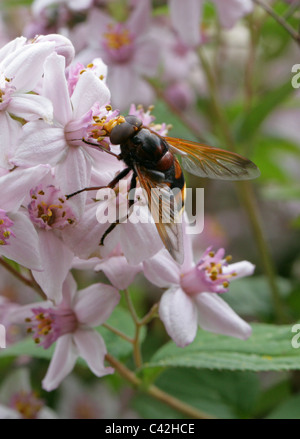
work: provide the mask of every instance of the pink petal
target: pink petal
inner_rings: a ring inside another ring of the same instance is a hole
[[[0,61],[1,63],[4,59],[6,57],[21,47],[23,47],[26,42],[26,38],[24,37],[18,37],[8,43],[0,49]]]
[[[137,74],[134,71],[131,65],[126,64],[122,65],[123,64],[117,65],[117,64],[111,66],[109,70],[107,81],[112,94],[111,99],[113,107],[115,107],[123,111],[127,109],[132,102],[132,93],[134,93],[137,79],[139,79]]]
[[[94,284],[82,290],[78,291],[74,303],[73,308],[80,323],[92,326],[97,326],[103,323],[108,319],[112,312],[119,302],[120,296],[118,292],[114,287],[99,283],[98,284]]]
[[[73,342],[73,337],[70,333],[66,335],[62,336],[57,341],[53,357],[52,358],[46,375],[42,382],[42,388],[48,391],[55,390],[63,380],[72,370],[76,362],[78,355],[77,350]]]
[[[243,339],[247,339],[251,334],[252,330],[250,325],[240,318],[224,300],[214,293],[201,293],[193,296],[194,302],[197,308],[199,326],[210,332],[227,335]]]
[[[42,78],[44,62],[49,55],[54,51],[54,43],[50,42],[44,42],[46,43],[33,44],[29,44],[22,47],[5,59],[3,67],[6,77],[13,78],[12,84],[13,84],[17,91],[28,92],[33,90],[38,82]]]
[[[217,7],[220,21],[222,26],[228,28],[232,27],[235,23],[245,15],[249,14],[253,9],[253,2],[250,0],[227,0],[225,3],[224,0],[213,0]]]
[[[43,95],[51,101],[53,105],[55,120],[59,122],[63,126],[69,122],[72,116],[72,110],[65,73],[65,58],[54,53],[49,56],[45,62],[45,70],[43,84]]]
[[[110,367],[104,367],[104,361],[106,353],[107,353],[105,344],[100,334],[95,331],[91,330],[77,330],[74,335],[74,340],[79,352],[80,356],[85,359],[89,367],[95,375],[99,377],[114,373],[114,369]]]
[[[155,255],[160,250],[163,248],[163,244],[158,234],[155,224],[152,220],[147,206],[137,206],[136,208],[139,212],[139,217],[143,221],[148,221],[146,222],[137,222],[136,224],[132,222],[135,215],[135,210],[126,223],[119,225],[120,231],[120,241],[122,250],[128,262],[132,265],[136,265],[145,260]]]
[[[49,299],[53,300],[56,303],[60,303],[62,299],[62,290],[63,284],[71,267],[73,258],[73,254],[59,238],[51,231],[39,230],[39,245],[42,263],[44,270],[39,272],[33,270],[33,275],[38,284],[39,284]]]
[[[169,0],[170,12],[173,27],[177,32],[183,42],[189,46],[196,46],[200,41],[200,33],[201,11],[203,3],[203,0],[189,0],[189,4],[181,0]]]
[[[77,290],[77,286],[76,282],[71,273],[69,273],[66,278],[63,284],[63,299],[61,303],[61,307],[68,308],[73,308],[73,302],[76,296]]]
[[[13,95],[11,100],[7,108],[8,112],[15,115],[18,117],[23,118],[28,121],[31,121],[39,118],[43,118],[47,122],[51,122],[53,118],[53,110],[52,106],[51,101],[46,98],[42,96],[30,94],[17,94],[17,93]]]
[[[30,189],[36,186],[40,180],[50,172],[50,167],[45,165],[40,165],[26,169],[17,169],[1,177],[0,178],[0,184],[1,202],[0,207],[7,211],[15,211],[19,208],[25,197],[30,194]]]
[[[127,22],[127,28],[137,36],[145,34],[145,32],[150,25],[151,13],[151,4],[149,0],[137,1],[136,5],[132,13]]]
[[[162,320],[169,335],[179,347],[183,347],[191,343],[195,338],[197,331],[197,310],[191,298],[187,295],[179,288],[176,286],[171,288],[164,293],[161,299],[159,309],[159,313],[161,320]]]
[[[96,217],[96,211],[98,207],[98,203],[94,203],[86,205],[84,213],[79,222],[75,225],[64,230],[63,239],[72,251],[79,257],[83,259],[87,259],[95,255],[100,256],[101,248],[99,244],[102,236],[107,228],[107,224],[99,224]]]
[[[8,407],[1,404],[0,405],[0,419],[22,419],[22,418],[21,414],[14,409]]]
[[[228,265],[223,267],[223,272],[224,274],[233,272],[237,274],[231,279],[234,280],[242,277],[249,276],[253,274],[255,269],[255,265],[254,265],[248,261],[241,261],[236,263]]]
[[[84,114],[88,112],[97,101],[101,107],[109,103],[110,99],[110,92],[104,81],[100,80],[92,71],[87,71],[80,75],[80,76],[73,93],[71,99],[73,107],[73,119],[77,119],[81,118]]]
[[[9,160],[13,157],[15,150],[17,142],[21,133],[21,124],[15,120],[11,118],[8,113],[4,111],[0,111],[0,146],[1,144],[0,153],[0,167],[7,169],[14,167],[10,164]]]
[[[113,285],[120,290],[127,289],[133,281],[135,277],[138,272],[142,271],[142,266],[141,264],[133,266],[128,264],[127,259],[123,256],[114,256],[102,261],[95,266],[95,271],[103,271],[106,276]]]
[[[58,162],[60,162],[66,155],[68,147],[64,135],[64,130],[60,127],[50,126],[42,121],[34,121],[26,124],[23,128],[23,134],[18,148],[12,161],[16,166],[31,166],[42,163],[47,163],[53,166]]]
[[[55,46],[55,52],[59,55],[63,55],[66,60],[66,66],[69,66],[73,60],[75,55],[75,50],[73,45],[71,41],[66,37],[60,34],[48,34],[46,35],[39,35],[35,40],[36,43],[44,42],[47,41],[54,42]]]
[[[149,40],[143,41],[139,44],[136,51],[134,55],[134,60],[136,69],[139,73],[149,77],[154,76],[156,73],[159,61],[159,48],[156,42],[150,39]]]
[[[92,165],[85,153],[84,149],[77,147],[68,147],[67,155],[64,160],[57,165],[55,169],[55,173],[58,180],[60,188],[65,195],[70,194],[78,190],[89,186],[91,170]],[[78,217],[83,213],[85,206],[85,202],[87,195],[86,192],[75,196],[68,201],[72,206],[74,212]]]
[[[23,214],[18,212],[19,213],[10,214],[10,218],[15,222],[11,228],[15,236],[10,236],[8,245],[1,246],[0,250],[2,255],[20,264],[25,267],[35,270],[40,270],[43,268],[39,249],[39,244],[37,232],[28,217]]]
[[[150,259],[144,261],[143,266],[144,275],[150,282],[159,287],[168,287],[172,285],[178,285],[180,282],[180,269],[179,267],[170,255],[167,250],[163,249],[156,255]]]

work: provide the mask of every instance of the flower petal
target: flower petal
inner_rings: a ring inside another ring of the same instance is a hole
[[[217,7],[220,21],[222,26],[229,28],[233,26],[237,21],[245,15],[249,13],[253,10],[253,2],[250,0],[228,0],[225,3],[224,0],[213,0]]]
[[[138,272],[142,271],[142,266],[141,264],[133,266],[128,264],[127,259],[123,256],[114,256],[99,262],[95,267],[95,271],[103,271],[106,276],[113,285],[120,290],[127,289],[133,281],[135,277]]]
[[[10,162],[10,160],[13,156],[16,148],[17,142],[21,133],[21,124],[15,120],[11,118],[9,114],[4,111],[0,111],[0,163],[0,167],[7,169],[14,167]]]
[[[81,74],[73,92],[71,99],[73,107],[73,119],[77,119],[82,117],[86,113],[90,110],[97,101],[101,107],[109,103],[110,99],[110,92],[104,81],[100,80],[92,71],[87,71]]]
[[[13,78],[12,83],[17,91],[28,92],[32,91],[42,77],[43,72],[44,62],[54,49],[55,45],[51,42],[45,42],[43,43],[26,45],[20,48],[5,59],[2,64],[2,70],[4,68],[5,76],[9,78]]]
[[[39,236],[39,245],[42,263],[44,270],[38,272],[33,270],[33,275],[38,284],[39,284],[49,299],[54,301],[56,303],[60,303],[62,299],[62,292],[63,284],[71,267],[73,258],[73,254],[59,238],[51,231],[40,230],[38,234]]]
[[[27,216],[22,213],[18,212],[10,215],[10,219],[12,219],[14,223],[11,229],[15,236],[10,236],[8,245],[1,246],[0,251],[2,255],[24,266],[33,270],[40,270],[43,268],[39,249],[38,235],[33,225]]]
[[[252,331],[251,326],[238,316],[228,304],[215,293],[201,293],[194,296],[193,295],[194,301],[197,307],[199,326],[206,330],[214,333],[228,335],[242,339],[246,339],[250,336]]]
[[[43,85],[43,95],[51,101],[53,105],[55,120],[59,122],[63,126],[69,122],[72,117],[72,109],[65,73],[65,58],[54,53],[49,56],[45,62],[45,69]]]
[[[177,32],[183,42],[189,46],[194,46],[198,44],[200,40],[200,29],[201,13],[203,2],[203,0],[189,0],[188,8],[186,3],[181,0],[169,0],[171,20],[174,28]]]
[[[161,320],[162,320],[169,335],[179,347],[183,347],[191,343],[195,338],[197,330],[197,310],[191,298],[182,291],[182,289],[176,286],[171,288],[164,293],[161,299],[159,309],[159,313]]]
[[[73,337],[70,333],[60,337],[57,341],[53,357],[52,358],[46,375],[42,382],[42,388],[48,391],[55,390],[63,380],[72,370],[76,362],[78,355],[77,349],[73,342]]]
[[[120,296],[118,292],[114,287],[100,283],[94,284],[82,290],[78,291],[74,301],[73,308],[77,316],[79,322],[91,326],[97,326],[103,323],[108,319],[112,312],[119,302]]]
[[[63,128],[61,127],[50,126],[43,121],[34,121],[26,124],[23,128],[23,134],[18,148],[12,161],[16,166],[31,166],[42,163],[47,163],[53,166],[62,160],[66,156],[68,148],[65,138]]]
[[[28,121],[31,121],[39,118],[43,118],[47,122],[51,122],[53,118],[53,109],[51,101],[45,97],[37,95],[29,94],[17,94],[17,93],[13,95],[11,100],[7,108],[8,112],[18,117],[23,118]]]
[[[55,169],[55,173],[58,180],[60,188],[64,194],[68,195],[78,190],[89,186],[92,165],[89,159],[85,154],[83,148],[77,147],[68,147],[67,154],[64,160],[59,163],[58,164]],[[69,202],[76,216],[81,216],[84,211],[87,193],[83,192],[70,199]]]
[[[163,249],[156,255],[148,260],[144,261],[143,266],[144,275],[150,282],[159,287],[168,287],[172,285],[178,285],[180,282],[180,269],[178,265],[170,255],[167,250]]]
[[[223,267],[223,272],[224,274],[231,273],[236,273],[236,274],[232,280],[234,280],[242,277],[249,276],[253,274],[255,269],[255,265],[254,265],[248,261],[241,261],[236,263],[228,265]]]
[[[27,41],[25,37],[18,37],[8,43],[0,49],[0,62],[1,62],[9,55],[13,52],[15,52],[18,48],[22,47],[26,44],[26,40]]]
[[[29,194],[30,190],[37,185],[40,180],[50,172],[50,167],[46,165],[39,165],[34,167],[26,169],[17,169],[1,177],[0,178],[0,186],[1,200],[0,205],[1,209],[8,211],[15,211],[19,208],[25,197],[25,196]]]
[[[103,339],[100,334],[93,330],[77,330],[74,335],[74,340],[78,349],[79,355],[84,358],[87,363],[89,367],[95,375],[99,377],[114,373],[114,369],[110,367],[105,367],[104,362],[105,356],[107,352],[105,344]]]

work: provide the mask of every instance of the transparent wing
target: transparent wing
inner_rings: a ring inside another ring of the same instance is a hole
[[[256,178],[260,175],[260,171],[254,163],[238,154],[217,148],[212,147],[198,143],[171,137],[165,137],[166,142],[169,144],[172,152],[181,156],[182,162],[182,167],[189,172],[198,176],[205,178],[228,180],[244,180]]]
[[[182,265],[184,257],[181,214],[183,202],[180,196],[180,191],[174,193],[167,184],[158,180],[155,174],[143,167],[139,165],[135,165],[135,170],[141,187],[145,190],[148,201],[148,206],[157,228],[159,234],[166,248],[175,261]]]

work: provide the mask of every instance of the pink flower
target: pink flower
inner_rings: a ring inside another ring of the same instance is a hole
[[[183,42],[190,46],[194,46],[200,43],[200,24],[203,4],[204,0],[188,0],[186,3],[181,0],[169,0],[170,12],[172,23],[174,28],[178,33]],[[212,0],[216,7],[218,12],[220,22],[223,27],[230,28],[240,19],[245,15],[249,13],[253,10],[253,2],[250,0]]]
[[[69,194],[79,189],[89,186],[93,159],[93,150],[81,141],[87,127],[93,120],[92,106],[97,103],[102,107],[109,103],[110,92],[104,83],[91,71],[84,72],[79,78],[71,97],[68,90],[68,85],[65,75],[65,62],[63,57],[53,53],[47,60],[45,64],[45,72],[43,86],[43,95],[52,101],[54,112],[54,124],[49,125],[42,121],[31,122],[24,126],[22,139],[13,161],[17,166],[31,166],[37,163],[47,163],[54,166],[59,185],[64,194]],[[79,213],[83,212],[86,192],[74,197],[71,201]]]
[[[0,166],[6,168],[12,167],[9,162],[17,143],[20,132],[20,123],[11,117],[11,115],[28,120],[34,120],[42,118],[48,121],[52,120],[53,112],[51,102],[45,97],[30,93],[42,78],[45,59],[53,52],[55,45],[53,42],[45,42],[37,44],[26,44],[26,38],[19,38],[10,42],[0,50],[0,159]]]
[[[40,182],[37,186],[33,186],[28,192],[23,204],[23,209],[21,210],[26,212],[35,228],[38,235],[38,249],[41,256],[42,271],[33,270],[32,273],[35,279],[50,300],[59,303],[62,299],[62,286],[71,267],[73,258],[73,252],[67,247],[62,238],[65,229],[72,226],[77,220],[75,215],[69,202],[59,188],[55,187],[56,181],[50,171]]]
[[[96,9],[92,9],[89,16],[88,25],[89,33],[88,48],[79,53],[78,59],[85,62],[96,57],[100,56],[109,67],[108,84],[112,92],[112,105],[122,110],[127,109],[131,102],[136,102],[148,105],[153,101],[153,94],[151,88],[143,78],[143,76],[149,77],[153,76],[156,72],[158,64],[158,47],[155,41],[148,32],[151,18],[150,0],[145,0],[137,3],[131,14],[126,22],[118,23],[111,17]]]
[[[103,271],[105,275],[114,287],[115,286],[119,290],[123,290],[129,287],[133,282],[135,277],[138,273],[142,271],[142,264],[132,265],[128,264],[127,260],[121,250],[121,246],[117,244],[117,247],[106,257],[102,259],[95,257],[88,260],[82,260],[76,257],[73,261],[73,268],[80,269],[94,269],[94,271]]]
[[[56,307],[50,302],[38,303],[26,306],[12,314],[12,320],[19,322],[25,317],[35,342],[47,350],[56,340],[56,347],[46,375],[43,381],[43,388],[48,391],[55,389],[72,370],[79,356],[85,360],[94,374],[99,377],[113,373],[113,369],[104,367],[104,358],[106,354],[106,347],[103,339],[99,333],[92,328],[104,323],[120,300],[120,296],[117,290],[111,286],[99,283],[90,286],[78,292],[74,280],[70,274],[64,283],[63,292],[63,301]]]
[[[0,392],[0,419],[56,419],[57,415],[50,408],[45,405],[45,401],[39,397],[39,396],[36,392],[32,390],[30,383],[28,370],[21,368],[12,373],[2,382]]]
[[[193,264],[193,257],[191,245],[186,234],[184,234],[185,254],[184,264],[180,267],[165,250],[144,263],[144,273],[148,280],[159,287],[169,287],[160,300],[159,312],[160,318],[164,322],[167,332],[179,347],[183,347],[191,343],[195,338],[198,325],[208,331],[232,336],[244,339],[249,337],[251,333],[251,327],[234,312],[225,301],[220,298],[218,293],[224,293],[228,289],[230,281],[239,277],[250,275],[254,272],[254,267],[248,260],[229,265],[224,255],[224,250],[220,249],[216,254],[208,249],[197,264]]]
[[[36,185],[49,171],[49,167],[44,165],[39,165],[35,167],[23,170],[15,170],[1,177],[0,178],[0,190],[2,195],[0,205],[0,254],[22,265],[31,269],[40,270],[43,268],[39,251],[38,236],[36,231],[30,220],[25,213],[19,209],[26,195],[29,191],[32,185]]]

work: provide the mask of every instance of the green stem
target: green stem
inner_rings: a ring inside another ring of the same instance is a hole
[[[141,327],[140,322],[137,315],[134,307],[129,293],[128,290],[124,290],[124,293],[127,304],[132,317],[135,324],[135,333],[133,341],[133,355],[136,367],[141,367],[143,362],[142,359],[141,351],[140,346],[140,339],[139,341]]]
[[[272,7],[260,0],[252,0],[263,9],[285,29],[296,42],[298,44],[300,44],[300,34],[291,26],[289,24],[285,19],[285,18],[277,14]]]
[[[145,388],[141,379],[140,379],[129,369],[125,365],[121,363],[115,358],[109,354],[106,354],[106,359],[124,379],[130,382],[134,387],[138,388],[145,393],[160,401],[177,410],[183,414],[191,418],[200,419],[213,419],[214,417],[187,404],[183,402],[163,391],[154,385],[150,385],[149,387]]]
[[[250,181],[237,182],[238,193],[246,211],[251,224],[257,247],[258,248],[262,264],[267,277],[272,296],[277,320],[281,322],[284,321],[284,314],[282,308],[280,294],[276,282],[275,270],[270,252],[264,234],[262,223],[260,217],[258,208],[252,186]],[[199,50],[199,55],[207,78],[210,91],[212,110],[215,116],[216,121],[218,124],[223,137],[231,151],[236,151],[236,144],[231,132],[229,124],[222,109],[222,105],[220,101],[214,76],[209,64],[201,50]]]
[[[110,331],[114,333],[126,341],[132,344],[133,344],[134,340],[122,332],[106,323],[104,323],[101,325]]]
[[[29,279],[24,276],[19,272],[11,265],[7,262],[4,259],[0,258],[0,265],[1,265],[18,279],[24,284],[29,287],[33,289],[40,295],[43,300],[47,300],[47,297],[40,287],[36,282],[34,279]]]

